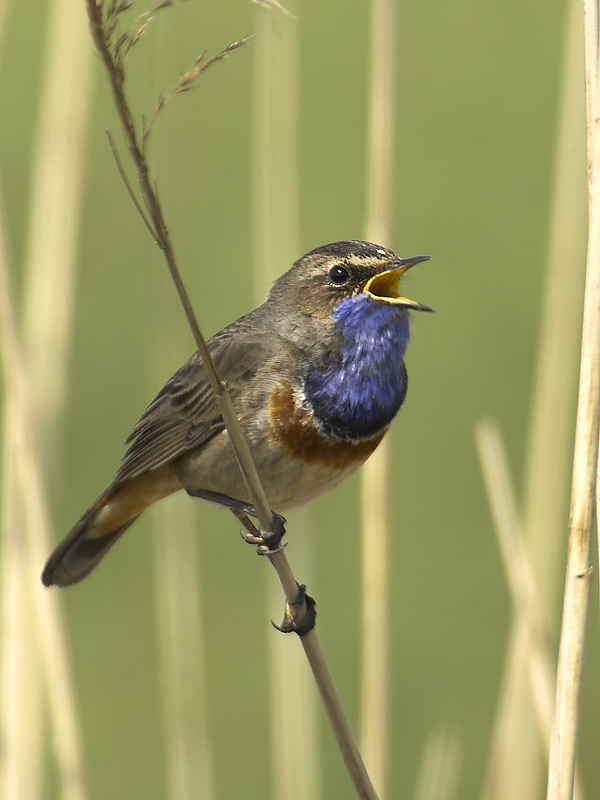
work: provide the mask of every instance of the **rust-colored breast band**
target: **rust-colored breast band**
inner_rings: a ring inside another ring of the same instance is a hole
[[[293,389],[288,386],[279,385],[273,392],[270,399],[270,412],[273,436],[291,457],[297,458],[309,463],[318,463],[335,468],[344,468],[353,463],[358,465],[366,460],[375,449],[385,434],[387,428],[375,435],[359,441],[342,439],[332,435],[326,435],[321,432],[308,410],[296,402]]]

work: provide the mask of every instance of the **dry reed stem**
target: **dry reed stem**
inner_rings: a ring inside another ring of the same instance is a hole
[[[138,176],[138,181],[154,231],[155,241],[163,253],[178,295],[224,420],[258,519],[263,531],[273,530],[273,517],[246,441],[236,416],[229,395],[216,370],[198,323],[176,262],[173,248],[161,208],[124,91],[124,64],[115,59],[111,36],[116,31],[107,29],[104,16],[105,4],[102,0],[86,0],[92,37],[104,64],[111,88],[116,111]],[[366,800],[375,800],[377,796],[367,773],[314,627],[301,640],[346,767],[355,787],[357,796]],[[298,587],[284,550],[268,556],[276,571],[286,598],[286,616],[301,626],[306,612],[305,600],[299,601]]]
[[[487,800],[516,796],[525,798],[538,796],[539,792],[537,777],[528,763],[530,750],[525,747],[519,750],[518,745],[523,743],[520,728],[522,721],[517,705],[525,698],[531,698],[545,759],[548,759],[553,695],[555,687],[552,661],[545,630],[543,605],[534,578],[531,564],[520,536],[514,494],[510,484],[507,462],[498,429],[490,422],[480,422],[476,430],[477,445],[496,532],[513,602],[515,616],[510,635],[503,681],[503,700],[494,722],[493,741],[483,796]],[[577,784],[575,796],[581,800],[582,792]]]
[[[581,40],[581,9],[578,0],[571,0],[566,27],[552,205],[549,226],[548,263],[534,393],[526,452],[524,507],[519,525],[522,529],[524,550],[530,565],[542,621],[547,625],[552,618],[561,578],[557,567],[563,545],[562,517],[566,485],[565,463],[570,445],[572,410],[574,405],[577,340],[579,336],[581,283],[573,269],[565,269],[565,264],[584,264],[585,222],[584,195],[585,147],[581,136],[584,89],[581,79],[583,56]],[[493,735],[484,794],[485,800],[501,800],[506,797],[536,797],[540,794],[543,771],[541,753],[547,762],[549,739],[548,712],[551,716],[555,681],[544,651],[531,647],[522,607],[515,605]],[[506,516],[516,521],[515,501],[507,497],[514,510]],[[532,695],[532,686],[543,688],[543,697]],[[540,674],[539,679],[533,679],[532,673]],[[502,506],[502,496],[496,500]]]
[[[4,42],[4,38],[7,28],[6,21],[8,17],[11,4],[10,0],[6,0],[0,4],[0,56],[2,53]]]
[[[33,397],[39,399],[34,410],[39,420],[46,448],[51,453],[64,405],[74,306],[71,300],[75,292],[78,239],[82,208],[81,195],[90,101],[92,56],[87,39],[82,33],[85,29],[85,15],[80,7],[75,14],[72,0],[55,0],[49,27],[51,37],[46,66],[43,72],[44,87],[41,94],[40,119],[33,149],[31,203],[25,261],[24,316],[23,336],[32,384]]]
[[[2,410],[4,438],[2,447],[0,545],[0,739],[0,796],[5,800],[26,800],[39,797],[42,791],[43,745],[42,683],[41,668],[35,636],[34,607],[30,582],[23,579],[29,573],[26,549],[23,545],[25,536],[21,491],[15,474],[14,466],[19,457],[15,427],[18,422],[18,411],[14,406],[14,398],[8,395]]]
[[[590,562],[591,542],[595,513],[595,486],[598,461],[598,442],[600,407],[600,124],[598,114],[600,109],[598,73],[599,69],[598,10],[597,0],[585,0],[585,44],[589,209],[588,248],[579,388],[569,528],[569,546],[558,664],[556,700],[551,740],[547,799],[552,800],[568,800],[572,798],[579,726],[579,708],[586,635],[586,626],[592,582],[592,568]]]
[[[451,800],[456,796],[457,792],[462,750],[456,731],[443,726],[436,726],[429,734],[424,746],[413,800]]]
[[[562,561],[564,550],[563,516],[568,487],[568,473],[565,467],[570,458],[572,423],[576,399],[576,386],[581,324],[581,299],[583,288],[586,243],[585,142],[582,135],[585,100],[584,86],[581,78],[583,70],[583,45],[581,35],[583,11],[579,0],[570,0],[566,20],[554,166],[551,212],[548,225],[549,239],[539,349],[536,361],[534,390],[526,449],[526,463],[522,520],[524,537],[545,611],[549,620],[555,618],[563,580]]]
[[[390,447],[388,441],[384,440],[362,469],[361,476],[362,605],[361,622],[361,667],[360,718],[361,744],[366,764],[382,797],[386,796],[389,759],[389,693],[390,683],[389,646],[390,610],[393,605],[390,601],[389,577],[390,559],[390,521],[388,512],[389,494]]]
[[[254,241],[253,276],[256,300],[261,301],[280,272],[282,263],[290,263],[297,257],[299,246],[298,215],[298,31],[291,14],[268,14],[262,8],[257,11],[257,47],[253,48],[254,67],[253,84],[253,148],[252,159],[253,237]],[[317,703],[310,675],[288,637],[274,636],[268,634],[271,754],[272,796],[289,800],[317,800],[320,795],[320,763],[318,742]],[[306,511],[295,511],[290,521],[294,530],[294,556],[296,570],[310,586],[311,578],[311,544]],[[268,574],[270,607],[277,603],[278,589]],[[293,737],[294,747],[284,746]]]
[[[476,442],[496,535],[513,603],[513,619],[504,667],[501,700],[494,722],[492,741],[483,796],[487,800],[498,800],[505,797],[533,798],[539,793],[538,774],[539,755],[531,765],[532,754],[539,754],[541,739],[547,753],[553,690],[551,671],[547,670],[548,682],[539,682],[539,672],[533,668],[545,657],[550,662],[545,645],[545,634],[539,600],[522,540],[514,496],[499,432],[493,423],[485,421],[476,426]],[[527,732],[525,742],[521,734],[521,728]]]
[[[362,604],[361,648],[361,740],[365,759],[375,784],[382,797],[386,795],[389,755],[389,610],[391,606],[389,584],[390,521],[388,514],[389,494],[390,447],[385,439],[361,471]],[[391,234],[394,118],[396,61],[395,56],[395,0],[371,0],[370,61],[367,174],[366,239],[387,245]]]
[[[271,751],[272,797],[288,800],[318,800],[322,796],[320,740],[318,713],[319,709],[310,673],[298,655],[295,642],[291,642],[288,637],[273,635],[273,631],[268,631],[266,645],[268,649],[271,731]],[[294,541],[294,559],[297,572],[311,579],[310,544],[296,545],[299,540],[307,541],[310,534],[308,528],[308,515],[302,511],[295,511],[293,517]],[[274,581],[269,580],[268,602],[271,608],[276,607],[280,601],[280,589]],[[293,740],[293,746],[288,746]]]
[[[214,686],[208,681],[207,668],[206,622],[211,616],[211,599],[202,573],[203,547],[198,528],[200,507],[181,492],[154,506],[151,512],[153,571],[157,648],[161,681],[160,703],[162,712],[166,787],[164,800],[211,800],[215,798],[218,776],[215,771],[212,732],[208,706]],[[164,291],[152,280],[154,317],[153,334],[146,353],[149,392],[156,386],[160,375],[168,374],[178,353],[185,352],[188,335],[185,327],[181,333],[172,324],[171,313],[166,313]],[[197,31],[190,26],[186,15],[180,15],[155,30],[151,79],[155,87],[164,81],[161,65],[172,44],[173,35],[181,51],[197,45]],[[166,136],[159,130],[153,144],[153,155],[157,166],[163,166],[168,174],[174,151],[178,151],[187,134],[183,127],[177,126]],[[184,202],[179,187],[169,182],[163,188],[163,201],[172,205],[174,214],[178,215]]]
[[[183,497],[174,497],[158,506],[153,517],[154,529],[156,607],[163,687],[162,696],[166,735],[165,740],[168,795],[172,800],[212,800],[215,795],[211,746],[207,712],[207,681],[204,669],[206,658],[204,652],[202,614],[203,601],[199,588],[198,547],[193,515],[195,508]],[[167,537],[162,534],[168,529],[172,534]]]
[[[154,239],[163,254],[197,348],[203,360],[209,382],[214,394],[237,456],[241,471],[262,528],[266,531],[273,529],[273,518],[247,444],[238,422],[228,393],[217,372],[201,331],[176,261],[173,248],[154,183],[151,178],[148,165],[124,91],[124,62],[116,52],[113,39],[117,28],[107,24],[106,3],[101,0],[86,0],[92,38],[103,62],[112,92],[113,99],[129,153],[135,167],[139,184],[153,230]]]
[[[552,659],[548,642],[544,606],[520,529],[514,491],[510,482],[508,464],[500,433],[496,425],[490,421],[481,421],[476,428],[476,442],[497,538],[514,608],[514,617],[504,674],[504,690],[505,700],[496,718],[492,750],[484,795],[487,800],[512,796],[533,797],[540,793],[537,778],[528,764],[529,750],[523,746],[520,752],[517,745],[524,745],[517,729],[522,722],[514,702],[524,702],[524,698],[530,698],[537,722],[538,734],[547,761],[549,752],[553,697],[555,689]]]
[[[4,491],[12,483],[12,496],[7,505],[13,516],[4,532],[9,547],[11,537],[18,537],[18,548],[2,569],[18,568],[18,585],[14,583],[12,596],[3,606],[17,614],[18,635],[12,655],[22,662],[11,702],[19,703],[16,729],[3,737],[3,755],[10,759],[11,736],[24,726],[23,755],[14,787],[20,798],[41,796],[41,787],[33,788],[41,775],[40,752],[36,745],[42,718],[38,684],[43,679],[50,711],[59,787],[63,797],[83,800],[87,795],[83,771],[81,737],[73,693],[62,618],[62,603],[58,597],[47,598],[39,583],[39,569],[51,544],[43,472],[56,432],[60,426],[71,318],[64,301],[72,292],[83,163],[82,150],[86,135],[90,53],[80,34],[85,23],[83,14],[74,13],[70,0],[53,2],[48,27],[50,44],[42,73],[44,82],[38,127],[34,141],[31,199],[25,267],[25,305],[22,335],[17,326],[6,253],[1,254],[2,332],[3,364],[6,377],[5,458],[10,458],[10,480],[5,482]],[[19,694],[18,683],[26,680],[26,692]],[[11,752],[19,759],[18,749]]]
[[[42,475],[41,451],[37,443],[37,422],[32,411],[31,396],[25,371],[23,354],[16,327],[12,286],[5,253],[0,247],[0,358],[5,379],[6,393],[14,411],[11,428],[14,439],[14,451],[19,457],[12,467],[16,476],[24,531],[26,531],[27,567],[25,574],[21,573],[20,580],[29,580],[38,589],[31,594],[34,602],[34,622],[37,626],[36,637],[40,646],[40,658],[45,668],[45,677],[55,739],[61,795],[65,800],[87,800],[81,750],[81,739],[72,688],[73,684],[68,659],[59,596],[42,592],[38,580],[39,569],[52,538],[49,529],[49,512]],[[5,240],[0,229],[0,242]]]

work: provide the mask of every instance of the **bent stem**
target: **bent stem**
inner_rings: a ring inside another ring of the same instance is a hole
[[[124,56],[119,55],[118,41],[114,46],[116,22],[110,15],[112,5],[108,6],[107,18],[104,0],[86,0],[92,37],[106,69],[117,113],[126,141],[128,150],[136,168],[139,186],[147,209],[155,242],[162,251],[198,350],[201,356],[222,417],[227,429],[257,517],[263,531],[271,531],[274,526],[274,519],[246,440],[236,415],[228,392],[218,374],[200,328],[176,261],[173,247],[143,148],[143,137],[139,139],[131,111],[124,92]],[[302,643],[347,769],[354,784],[357,796],[363,800],[377,800],[377,796],[367,773],[314,627],[301,638]],[[286,615],[294,607],[296,625],[302,625],[306,612],[305,600],[298,608],[298,586],[285,553],[281,551],[268,556],[278,574],[287,602]]]
[[[136,127],[124,91],[124,62],[116,56],[111,42],[115,31],[104,24],[103,13],[104,4],[95,0],[87,0],[87,8],[93,40],[104,64],[112,91],[116,109],[130,155],[137,171],[138,181],[152,225],[152,230],[155,242],[162,251],[198,350],[203,360],[207,375],[232,442],[245,481],[262,528],[267,531],[272,529],[273,518],[247,444],[238,422],[228,393],[216,370],[205,340],[202,334],[188,294],[182,279],[157,193],[150,176],[150,170],[137,134]]]

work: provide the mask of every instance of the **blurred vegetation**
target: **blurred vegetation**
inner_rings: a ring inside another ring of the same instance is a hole
[[[391,797],[412,797],[424,742],[433,727],[443,722],[456,732],[463,750],[459,798],[480,797],[502,669],[511,609],[473,443],[474,424],[483,416],[496,417],[504,434],[516,487],[522,483],[547,258],[559,95],[567,11],[565,2],[428,4],[407,0],[399,8],[397,161],[394,167],[396,214],[390,247],[403,256],[431,253],[435,260],[409,273],[407,295],[435,307],[436,315],[415,319],[408,359],[410,394],[392,431],[393,601],[389,616],[393,664]],[[107,127],[119,138],[107,86],[96,62],[86,158],[77,288],[70,300],[75,316],[66,411],[57,436],[61,444],[48,469],[57,541],[110,479],[123,451],[122,442],[154,393],[194,347],[163,265],[122,185],[107,145]],[[252,81],[256,53],[263,45],[260,37],[201,77],[193,91],[167,105],[148,144],[175,248],[204,333],[210,334],[252,307]],[[92,798],[160,800],[166,791],[151,514],[139,521],[95,574],[64,594]],[[195,507],[210,731],[217,798],[270,797],[270,778],[262,747],[268,739],[267,643],[282,609],[266,604],[265,564],[240,543],[233,518],[200,504]],[[295,2],[300,52],[300,254],[324,242],[363,236],[369,3]],[[49,0],[9,5],[1,37],[0,173],[15,281],[19,285],[24,256],[34,147],[50,9]],[[318,601],[320,634],[351,719],[358,719],[359,603],[357,477],[309,507],[314,566],[309,589]],[[159,97],[204,49],[213,53],[256,30],[259,15],[273,12],[240,0],[180,3],[159,16],[130,58],[129,92],[138,114],[150,113]],[[600,733],[598,602],[592,603],[580,762],[585,796],[594,797],[600,781],[596,744]],[[350,798],[351,788],[323,717],[320,738],[323,798]],[[582,288],[584,263],[579,259],[563,264],[578,289]],[[562,523],[566,535],[570,462],[566,460]],[[574,162],[585,194],[584,163]],[[294,563],[293,516],[288,554]],[[559,601],[551,612],[558,632]],[[159,534],[177,541],[177,528]]]

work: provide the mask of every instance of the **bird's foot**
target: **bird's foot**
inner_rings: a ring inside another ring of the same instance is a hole
[[[257,552],[261,555],[273,555],[284,548],[285,544],[281,545],[281,540],[285,532],[285,518],[272,511],[273,521],[273,530],[269,531],[259,530],[251,520],[250,516],[256,517],[256,511],[252,505],[228,496],[204,490],[186,489],[188,495],[225,507],[231,510],[243,525],[246,531],[241,533],[242,537],[247,543],[257,546]]]
[[[265,556],[271,556],[284,549],[286,543],[281,544],[281,540],[285,532],[285,519],[281,514],[273,513],[273,529],[269,531],[259,530],[247,514],[232,509],[246,530],[240,532],[242,537],[246,543],[257,546],[257,554]]]
[[[307,594],[305,585],[298,584],[298,594],[296,600],[292,603],[286,603],[286,606],[282,623],[278,625],[272,622],[273,627],[283,633],[295,633],[302,637],[315,627],[317,614],[316,609],[316,602],[311,596]],[[305,612],[302,621],[298,624],[297,617],[305,603]]]

